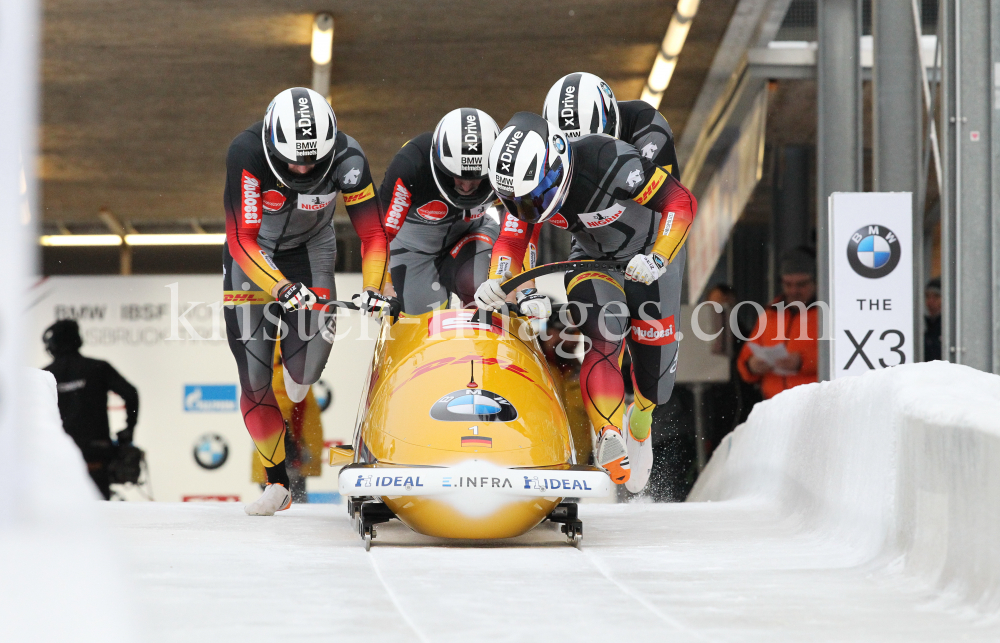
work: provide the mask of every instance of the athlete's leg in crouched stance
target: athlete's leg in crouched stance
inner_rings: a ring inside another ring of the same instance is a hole
[[[650,285],[632,281],[625,281],[625,290],[631,316],[628,343],[632,364],[632,374],[635,396],[625,415],[626,441],[628,445],[632,474],[626,488],[636,493],[644,488],[650,473],[653,459],[651,433],[652,415],[657,405],[664,404],[670,399],[676,378],[678,347],[675,333],[680,324],[680,307],[681,283],[687,249],[682,249],[663,275]]]
[[[621,430],[624,410],[624,383],[621,372],[621,362],[629,325],[629,315],[621,276],[595,271],[577,271],[566,274],[567,296],[573,322],[588,340],[580,376],[581,393],[587,413],[598,434],[596,461],[607,470],[616,483],[621,484],[629,479],[630,467],[623,435]]]
[[[317,380],[328,357],[332,343],[335,317],[318,311],[298,311],[288,314],[268,294],[252,283],[230,256],[227,247],[224,253],[225,318],[228,341],[237,364],[241,388],[240,404],[245,423],[267,475],[268,486],[280,485],[282,489],[267,489],[261,499],[247,507],[248,514],[269,515],[290,505],[289,484],[285,464],[284,435],[286,428],[271,386],[275,343],[281,336],[281,351],[287,379],[306,388]],[[308,268],[308,253],[304,248],[298,253],[303,256],[283,257],[278,253],[275,258],[284,274],[295,281],[303,281],[321,297],[330,297],[332,288],[332,270],[329,279],[317,278]],[[324,286],[313,286],[318,280]]]

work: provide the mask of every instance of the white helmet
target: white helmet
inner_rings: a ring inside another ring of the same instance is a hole
[[[501,132],[489,156],[489,176],[494,189],[510,214],[527,223],[541,223],[562,208],[569,191],[572,171],[572,156],[568,141],[561,133],[551,132],[548,123],[540,116],[526,112],[518,112]]]
[[[443,198],[458,209],[471,209],[482,205],[493,198],[493,191],[488,181],[484,180],[488,174],[485,162],[499,132],[496,122],[485,112],[471,108],[459,108],[450,112],[439,121],[433,133],[430,157],[433,178]],[[454,186],[454,179],[481,180],[478,188],[469,195],[459,193]]]
[[[543,118],[549,121],[552,128],[561,132],[571,140],[586,134],[603,133],[618,138],[620,131],[620,116],[617,102],[611,89],[602,79],[595,75],[583,72],[576,72],[563,77],[551,87],[546,97],[542,113]]]
[[[328,174],[332,166],[337,132],[337,122],[333,109],[320,94],[310,89],[296,87],[282,91],[273,99],[266,112],[262,132],[262,139],[268,164],[275,175],[283,184],[297,191],[307,191],[317,186]],[[307,174],[297,174],[288,169],[288,164],[314,166]]]

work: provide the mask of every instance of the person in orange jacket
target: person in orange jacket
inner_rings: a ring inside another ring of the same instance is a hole
[[[810,249],[802,247],[791,251],[784,256],[781,263],[782,296],[776,298],[759,318],[750,340],[744,344],[737,360],[737,368],[742,379],[748,383],[759,384],[764,398],[768,399],[792,387],[817,381],[818,340],[819,336],[819,307],[808,307],[816,301],[816,256]],[[783,355],[771,348],[783,344],[787,354]],[[802,316],[804,307],[806,318],[803,334]],[[779,315],[783,316],[783,323],[779,329]],[[779,306],[782,301],[786,305],[782,311]]]

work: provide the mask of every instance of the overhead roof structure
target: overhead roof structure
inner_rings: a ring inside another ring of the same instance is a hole
[[[314,1],[214,0],[206,3],[169,0],[44,0],[39,179],[41,216],[46,232],[107,231],[99,212],[103,209],[145,233],[192,225],[216,232],[223,225],[222,198],[226,149],[234,136],[261,117],[270,99],[285,87],[310,84],[313,70],[309,52],[312,17],[319,10],[333,13],[336,23],[330,96],[342,129],[360,141],[367,153],[377,182],[397,149],[412,136],[431,128],[446,111],[461,106],[478,106],[502,124],[517,110],[539,111],[548,86],[565,73],[586,70],[606,78],[621,101],[638,98],[672,14],[674,0],[649,0],[470,3],[448,0],[431,3],[401,3],[382,0]],[[703,0],[660,108],[680,137],[738,0]]]

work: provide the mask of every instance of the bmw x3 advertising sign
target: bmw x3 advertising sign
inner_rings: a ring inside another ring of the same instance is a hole
[[[854,375],[914,361],[914,331],[912,197],[911,193],[834,193],[830,198],[830,305],[833,321],[831,354],[832,378]]]

